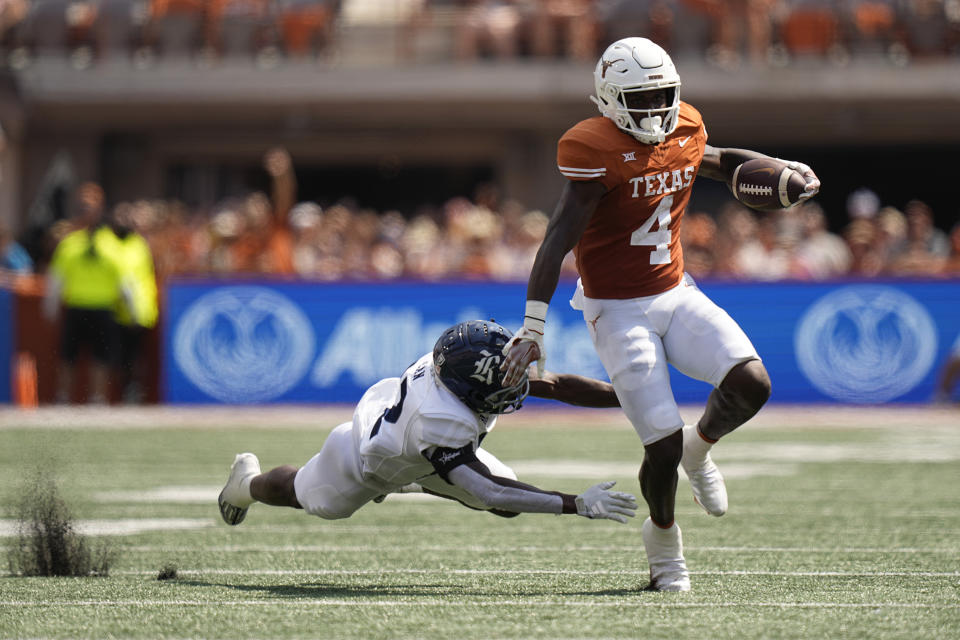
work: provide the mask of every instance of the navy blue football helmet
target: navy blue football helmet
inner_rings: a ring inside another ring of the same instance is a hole
[[[471,409],[479,413],[490,414],[505,414],[518,410],[529,392],[529,382],[526,372],[518,384],[508,387],[502,386],[503,372],[499,369],[503,358],[502,349],[512,336],[511,332],[495,322],[474,320],[460,323],[447,329],[437,341],[433,350],[433,363],[438,380]]]

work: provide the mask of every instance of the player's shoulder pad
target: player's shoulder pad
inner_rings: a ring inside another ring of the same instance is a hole
[[[563,176],[573,181],[598,180],[605,182],[614,180],[614,175],[611,171],[611,148],[615,148],[618,143],[616,136],[621,134],[614,124],[606,117],[596,117],[582,121],[566,132],[559,141],[557,151],[557,166]]]
[[[605,150],[610,147],[611,139],[615,140],[621,132],[611,120],[603,116],[596,116],[581,121],[566,131],[560,139],[560,143],[572,143],[599,150]]]
[[[701,113],[694,107],[688,103],[681,101],[678,116],[678,129],[682,128],[687,129],[700,129],[703,125],[703,119]]]
[[[421,414],[420,440],[423,445],[458,448],[477,441],[482,429],[476,421],[470,422],[459,416],[437,412]]]

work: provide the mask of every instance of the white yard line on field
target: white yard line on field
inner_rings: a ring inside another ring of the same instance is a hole
[[[173,428],[200,429],[218,428],[227,425],[238,428],[247,427],[262,429],[285,428],[300,428],[326,430],[351,419],[353,408],[341,405],[305,406],[266,406],[236,407],[222,405],[193,407],[167,406],[143,406],[139,407],[70,405],[72,406],[48,406],[30,410],[7,408],[0,409],[0,428],[32,428],[116,430]]]
[[[443,607],[447,608],[516,606],[523,607],[647,607],[667,609],[672,608],[724,608],[843,609],[923,609],[946,610],[960,609],[960,603],[934,604],[930,603],[890,602],[848,603],[826,602],[778,602],[760,601],[738,602],[699,602],[665,601],[647,602],[636,600],[643,595],[639,591],[634,597],[613,599],[604,595],[602,600],[564,599],[540,600],[473,600],[412,597],[408,600],[375,600],[295,599],[291,598],[236,600],[151,600],[143,599],[110,601],[90,600],[70,600],[43,602],[19,600],[0,601],[0,606],[19,607],[93,607],[100,608],[123,607],[168,607],[172,606],[223,607],[277,606],[286,609],[293,607]]]
[[[536,460],[519,460],[509,464],[520,477],[527,476],[599,479],[636,476],[639,463],[632,461]],[[189,504],[214,504],[223,485],[194,486],[158,486],[145,490],[114,490],[95,492],[92,497],[95,501],[103,503],[152,503]],[[799,471],[796,465],[779,462],[775,464],[753,463],[733,463],[724,466],[723,473],[726,478],[748,478],[760,476],[777,476],[794,475]],[[450,503],[442,499],[424,494],[390,494],[390,501],[433,502]],[[686,477],[681,467],[681,476]]]
[[[951,462],[960,460],[960,428],[953,433],[918,434],[916,438],[904,439],[903,434],[879,433],[875,439],[867,442],[814,443],[789,440],[773,443],[742,443],[738,442],[722,443],[716,447],[714,456],[726,477],[726,467],[731,466],[726,460],[762,462],[772,466],[783,463],[864,463],[887,462],[904,463]]]
[[[522,478],[532,476],[558,478],[612,479],[623,477],[635,479],[639,466],[639,461],[591,461],[567,459],[555,459],[551,460],[522,460],[505,462]],[[728,463],[721,466],[725,479],[741,479],[762,476],[784,476],[795,475],[800,471],[797,465],[778,461],[774,463],[754,462],[744,462]],[[687,477],[681,466],[678,470],[681,477]]]
[[[368,553],[376,551],[391,553],[409,553],[412,547],[407,545],[206,545],[202,546],[134,545],[123,547],[125,551],[150,553],[157,552],[254,553],[320,553],[349,552]],[[690,552],[771,553],[876,554],[896,553],[901,554],[937,554],[960,555],[958,548],[898,548],[852,547],[833,548],[827,547],[758,547],[736,546],[685,546],[684,550]],[[614,547],[607,545],[570,545],[560,546],[538,545],[513,545],[509,546],[463,545],[416,545],[416,551],[459,551],[473,553],[483,553],[540,552],[554,554],[577,552],[598,552],[617,553],[644,552],[643,545],[618,545]]]
[[[201,486],[189,485],[187,486],[164,486],[143,490],[113,490],[96,492],[92,496],[93,500],[103,503],[147,503],[154,504],[158,503],[181,504],[214,504],[223,486]]]
[[[327,429],[350,419],[354,407],[343,405],[312,405],[230,406],[215,405],[211,406],[176,406],[106,407],[84,406],[46,407],[29,410],[0,408],[0,428],[152,429],[161,428],[195,428],[206,429],[228,425],[237,427]],[[876,430],[909,427],[911,435],[925,429],[946,430],[957,423],[957,411],[951,407],[924,405],[847,406],[846,405],[768,405],[745,426],[752,428],[832,428]],[[559,406],[531,406],[523,411],[503,418],[501,428],[550,428],[631,429],[628,422],[619,409],[588,409]],[[688,423],[696,422],[703,410],[702,405],[685,405],[680,408],[681,414]]]
[[[215,520],[211,518],[202,519],[178,518],[139,518],[137,519],[102,520],[80,520],[75,523],[77,532],[86,535],[131,535],[151,531],[197,529],[211,527],[217,524]],[[14,520],[0,520],[0,537],[8,537],[18,535],[18,523]]]

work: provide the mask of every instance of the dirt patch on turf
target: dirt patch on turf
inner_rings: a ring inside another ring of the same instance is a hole
[[[64,500],[54,479],[47,475],[39,472],[24,480],[18,494],[19,498],[13,510],[17,520],[13,543],[7,549],[8,568],[11,574],[17,576],[107,576],[117,554],[110,542],[101,540],[94,543],[78,532],[75,518]]]

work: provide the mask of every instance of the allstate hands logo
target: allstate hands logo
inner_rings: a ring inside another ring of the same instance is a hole
[[[175,328],[173,340],[173,354],[176,362],[190,381],[213,398],[230,403],[253,403],[270,400],[281,395],[295,385],[309,368],[314,354],[315,338],[311,324],[300,308],[283,295],[264,287],[225,287],[202,296],[188,308]]]
[[[815,387],[827,395],[842,401],[860,403],[881,403],[907,393],[925,377],[934,363],[937,345],[936,329],[928,311],[910,296],[894,288],[877,285],[858,285],[845,287],[826,295],[813,304],[800,320],[795,336],[795,351],[801,371]]]

